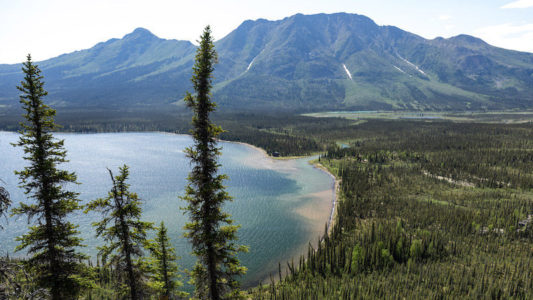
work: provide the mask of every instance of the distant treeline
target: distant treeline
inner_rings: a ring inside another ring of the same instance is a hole
[[[212,120],[225,130],[219,137],[224,140],[248,143],[265,149],[270,155],[276,152],[282,156],[307,155],[325,150],[328,144],[333,143],[335,136],[330,136],[331,130],[345,128],[349,121],[340,119],[323,119],[306,117],[290,114],[277,114],[233,113],[215,113]],[[147,131],[158,131],[188,134],[191,128],[191,114],[181,113],[171,113],[159,111],[82,111],[69,110],[58,113],[57,122],[62,126],[59,131],[87,133],[118,132]],[[20,129],[18,113],[11,113],[0,119],[0,130],[16,131]]]

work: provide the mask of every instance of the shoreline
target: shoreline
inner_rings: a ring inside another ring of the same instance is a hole
[[[310,160],[309,162],[313,167],[322,171],[329,175],[333,180],[333,185],[331,189],[332,192],[330,213],[327,222],[327,229],[328,233],[331,231],[335,223],[335,217],[337,213],[337,207],[338,197],[340,185],[340,180],[318,161],[314,161],[314,162]],[[313,155],[308,156],[290,157],[273,157],[269,155],[264,149],[257,146],[242,142],[221,140],[221,141],[233,143],[240,144],[245,146],[256,150],[260,152],[267,158],[274,160],[294,160],[298,159],[309,158]]]
[[[306,255],[308,243],[312,243],[314,248],[319,240],[316,239],[317,235],[323,236],[324,232],[324,225],[326,225],[328,233],[333,228],[337,205],[337,193],[338,183],[336,179],[325,167],[317,164],[314,160],[313,155],[298,157],[285,157],[279,158],[270,156],[264,149],[254,145],[237,141],[217,140],[221,142],[240,144],[249,149],[256,150],[254,154],[242,162],[247,163],[257,163],[266,165],[269,169],[277,170],[283,173],[289,173],[294,172],[296,165],[307,165],[304,170],[320,169],[319,174],[323,172],[327,174],[333,179],[331,182],[322,175],[317,178],[322,178],[322,183],[318,192],[312,191],[306,196],[310,198],[296,209],[290,212],[294,218],[301,218],[305,225],[305,230],[310,233],[308,238],[306,233],[302,232],[302,238],[303,242],[293,243],[291,249],[286,252],[280,257],[267,264],[272,267],[272,272],[259,272],[258,276],[259,280],[251,278],[251,282],[246,285],[253,286],[258,282],[268,282],[269,276],[277,273],[277,264],[281,261],[284,274],[286,270],[285,262],[295,258],[298,260],[300,256]],[[141,132],[136,131],[132,132],[116,132],[94,133],[62,132],[56,132],[61,135],[78,134],[90,135],[103,134],[146,133],[158,133],[163,135],[182,136],[190,136],[189,134],[161,131],[145,131]],[[2,131],[8,133],[17,134],[17,132],[11,131]],[[56,136],[57,139],[63,139],[60,137]],[[294,161],[298,163],[290,162]]]
[[[328,174],[334,181],[334,185],[332,188],[332,194],[333,192],[331,207],[331,212],[327,222],[328,232],[334,224],[334,217],[336,214],[336,207],[338,196],[339,180],[326,168],[318,162],[313,163],[310,161],[309,163],[313,165],[316,168]],[[235,141],[220,140],[218,141],[231,143],[240,144],[253,149],[261,153],[266,158],[271,159],[275,161],[284,160],[294,160],[312,157],[314,155],[303,156],[281,157],[273,157],[268,154],[264,149],[254,145],[243,142]],[[152,132],[156,133],[173,135],[184,136],[190,136],[190,134],[170,132],[164,131],[142,131],[120,132],[100,132],[94,133],[72,132],[67,132],[60,131],[53,133],[66,134],[94,134],[117,133],[141,133]],[[17,131],[0,130],[0,132],[4,132],[17,133]]]
[[[220,141],[237,144],[240,144],[258,151],[259,152],[261,152],[264,156],[268,158],[272,158],[264,149],[257,146],[242,142],[236,141],[218,140]]]
[[[328,174],[334,180],[333,189],[333,199],[332,203],[331,212],[328,220],[327,227],[328,233],[332,233],[331,232],[332,229],[335,224],[335,218],[337,214],[338,195],[340,194],[340,179],[339,179],[333,174],[323,165],[320,162],[316,161],[311,164],[316,168],[319,169]]]
[[[226,142],[244,145],[245,147],[256,150],[265,158],[275,162],[295,160],[308,158],[307,163],[313,167],[328,175],[333,181],[332,185],[329,190],[328,196],[321,197],[322,201],[328,201],[330,209],[327,219],[326,225],[328,234],[331,232],[335,224],[335,220],[337,213],[337,207],[340,184],[340,180],[316,159],[312,160],[313,155],[294,157],[271,157],[264,149],[254,145],[242,142],[221,140],[221,141]],[[321,227],[320,236],[317,240],[311,239],[305,244],[301,245],[297,245],[285,262],[293,261],[304,255],[306,260],[308,245],[312,244],[317,248],[317,243],[321,243],[323,240],[322,236],[323,232],[323,222],[320,226]],[[269,283],[271,279],[275,282],[279,282],[278,273],[277,269],[266,274],[259,279],[252,280],[246,284],[246,288],[254,288],[262,284]],[[276,262],[280,263],[282,273],[287,275],[288,269],[286,264],[281,260]],[[313,231],[315,226],[319,226],[316,222],[308,228]],[[299,213],[295,210],[294,214],[299,214]],[[301,216],[305,217],[305,215],[300,214]]]

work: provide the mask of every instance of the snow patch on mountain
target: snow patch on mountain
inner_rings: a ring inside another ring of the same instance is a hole
[[[400,72],[409,76],[410,77],[411,77],[413,76],[407,73],[403,70],[402,69],[395,65],[393,65],[394,68]]]
[[[343,64],[343,67],[345,71],[350,79],[350,80],[354,81],[353,80],[352,76],[350,72],[346,66],[347,65]]]
[[[258,56],[254,57],[250,63],[249,64],[245,72],[249,71],[252,66],[254,62],[257,57]]]
[[[402,73],[406,74],[407,73],[400,68],[394,65],[393,66],[393,67]]]
[[[412,67],[422,74],[426,76],[428,75],[416,65],[412,63],[398,54],[397,55],[398,57],[410,66]]]

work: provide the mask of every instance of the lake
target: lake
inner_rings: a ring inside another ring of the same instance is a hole
[[[227,190],[235,199],[224,207],[241,227],[238,232],[239,242],[250,247],[250,252],[240,255],[242,264],[250,269],[242,281],[246,287],[267,278],[270,273],[277,273],[278,262],[284,262],[305,252],[309,241],[316,243],[329,217],[334,196],[334,180],[330,175],[308,163],[311,158],[291,160],[273,160],[256,148],[237,143],[221,142],[222,154],[219,161],[222,165],[221,172],[230,176],[226,182]],[[79,192],[83,205],[91,200],[106,196],[111,187],[111,181],[106,167],[118,174],[118,167],[127,164],[130,168],[130,190],[137,193],[143,201],[143,219],[158,224],[163,220],[168,228],[169,235],[178,255],[183,258],[178,262],[182,268],[191,268],[194,261],[187,241],[183,236],[183,227],[187,218],[179,208],[187,205],[177,197],[183,194],[187,176],[191,168],[189,162],[184,153],[184,148],[192,145],[191,136],[152,132],[147,133],[55,134],[57,138],[64,139],[69,162],[60,167],[77,173],[79,184],[67,188]],[[13,147],[9,144],[18,140],[18,133],[0,132],[0,176],[11,195],[15,204],[25,200],[25,196],[18,186],[18,177],[13,174],[13,170],[20,170],[27,164],[22,158],[22,149]],[[0,234],[0,254],[12,254],[17,242],[13,239],[27,231],[27,219],[20,217],[1,221],[5,228]],[[102,241],[95,238],[92,223],[100,215],[79,213],[71,218],[79,227],[85,245],[84,252],[96,257],[97,247]]]

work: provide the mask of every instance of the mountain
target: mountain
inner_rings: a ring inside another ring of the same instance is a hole
[[[277,21],[260,20],[243,22],[238,28],[216,43],[219,59],[215,72],[214,98],[223,108],[235,110],[278,109],[303,111],[341,109],[475,110],[494,109],[533,108],[533,54],[494,47],[475,37],[462,35],[447,39],[439,38],[428,40],[393,26],[379,26],[367,17],[354,14],[339,14],[296,15]],[[121,39],[113,39],[85,50],[63,55],[39,63],[45,77],[50,101],[59,106],[150,107],[173,104],[182,105],[180,100],[190,87],[191,68],[194,61],[195,46],[191,42],[160,39],[144,29],[137,29]],[[14,87],[21,78],[20,65],[0,65],[0,105],[12,105],[16,100],[17,91]]]
[[[197,48],[189,41],[181,41],[160,39],[144,28],[137,28],[131,33],[126,35],[121,39],[112,39],[96,45],[92,48],[63,55],[37,63],[41,69],[44,76],[45,87],[49,93],[48,100],[53,106],[77,106],[100,107],[160,105],[169,102],[171,98],[176,100],[183,96],[185,89],[189,88],[190,76],[190,70],[193,64],[192,56]],[[7,104],[18,100],[18,92],[14,87],[22,80],[21,65],[0,65],[0,104]]]
[[[359,15],[341,14],[297,15],[275,22],[263,20],[245,22],[216,45],[221,55],[221,70],[227,83],[217,91],[218,100],[227,101],[278,102],[303,107],[323,108],[398,109],[466,109],[531,107],[533,103],[533,54],[506,50],[493,47],[474,37],[462,35],[448,39],[439,38],[428,40],[392,26],[378,26],[369,18]]]

